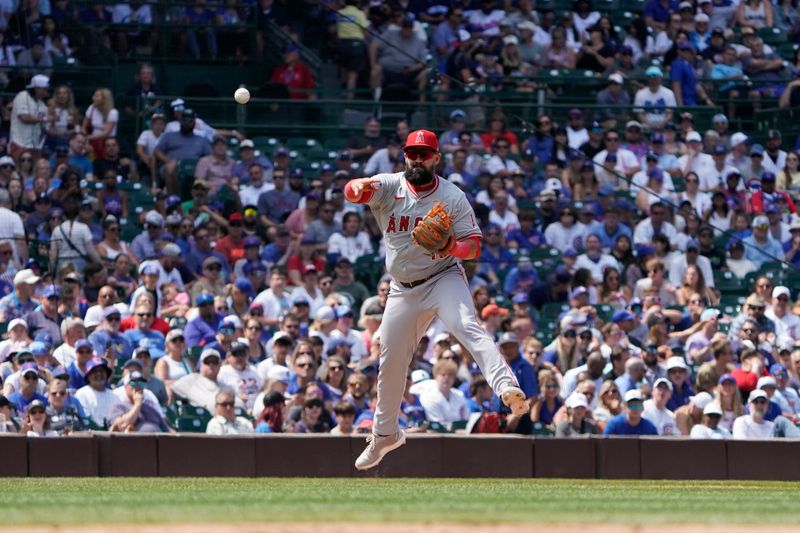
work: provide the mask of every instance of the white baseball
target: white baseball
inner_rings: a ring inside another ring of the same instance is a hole
[[[248,89],[241,87],[235,91],[234,98],[237,103],[242,104],[246,104],[250,99],[250,93]]]

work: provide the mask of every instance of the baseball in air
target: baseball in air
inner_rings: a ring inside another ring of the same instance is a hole
[[[250,93],[248,89],[241,87],[235,91],[234,98],[237,103],[241,104],[245,104],[249,102],[250,98]]]

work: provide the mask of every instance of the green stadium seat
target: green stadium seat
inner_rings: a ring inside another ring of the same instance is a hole
[[[181,416],[176,419],[173,428],[174,429],[179,432],[205,433],[208,421],[198,417],[187,417]]]
[[[741,291],[743,288],[743,282],[732,273],[727,271],[714,271],[714,279],[715,287],[724,295],[732,293],[734,291]]]
[[[568,304],[552,303],[547,303],[542,306],[541,311],[541,315],[544,320],[554,321],[563,313],[569,311],[570,307]]]
[[[762,28],[757,31],[757,35],[762,38],[765,43],[771,46],[776,46],[781,45],[787,42],[787,35],[780,28],[774,27],[768,27],[766,28]]]

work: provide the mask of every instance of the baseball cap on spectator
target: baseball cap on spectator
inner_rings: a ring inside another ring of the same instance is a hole
[[[759,215],[754,218],[752,223],[752,227],[755,228],[759,227],[764,228],[768,228],[769,226],[769,220],[767,217],[763,215]]]
[[[693,7],[691,3],[687,1],[683,0],[685,1],[680,2],[679,6],[679,10],[689,9],[693,9]]]
[[[748,142],[748,136],[741,132],[737,132],[732,135],[730,139],[732,148],[740,144]]]
[[[243,244],[244,248],[253,247],[259,247],[261,243],[261,241],[259,237],[254,235],[253,235],[245,237]]]
[[[660,157],[657,153],[651,151],[647,153],[646,157],[646,161],[653,161],[657,162],[658,161]]]
[[[159,275],[159,270],[157,266],[153,263],[146,263],[140,267],[140,275]]]
[[[788,369],[783,365],[779,363],[774,363],[774,364],[770,366],[769,370],[770,374],[774,376],[788,372]]]
[[[690,398],[690,399],[695,407],[701,410],[703,410],[708,404],[713,402],[713,396],[706,392],[701,392]]]
[[[543,201],[546,199],[555,199],[557,195],[555,191],[551,189],[546,189],[541,192],[539,196],[541,201]]]
[[[186,121],[191,121],[195,119],[196,115],[193,109],[189,108],[184,108],[183,110],[183,114],[181,118],[181,120]]]
[[[437,344],[441,342],[447,343],[448,347],[450,343],[450,337],[448,333],[443,332],[436,335],[433,340],[434,344]]]
[[[768,140],[773,139],[782,139],[782,135],[780,131],[776,129],[769,129],[766,137]]]
[[[724,374],[719,377],[718,382],[719,385],[723,385],[722,384],[727,382],[736,384],[736,379],[730,374]]]
[[[430,374],[426,371],[422,369],[417,369],[411,372],[411,381],[415,384],[423,381],[430,380],[431,378]]]
[[[520,30],[525,30],[533,32],[536,30],[536,25],[531,21],[526,20],[517,24],[517,29]]]
[[[778,298],[781,296],[785,296],[791,300],[791,295],[789,287],[784,286],[775,286],[772,292],[772,298]]]
[[[657,66],[653,65],[653,66],[648,67],[645,72],[646,77],[663,77],[663,73],[661,69]]]
[[[664,177],[663,172],[660,168],[656,167],[648,171],[648,177],[653,180],[658,181],[663,181]]]
[[[750,156],[763,156],[764,150],[763,146],[759,144],[755,144],[751,147],[750,152]]]
[[[61,291],[59,286],[53,285],[47,285],[43,291],[43,296],[48,299],[53,298],[61,298]]]
[[[276,364],[276,365],[271,366],[267,373],[267,378],[273,380],[279,381],[285,384],[289,383],[291,378],[290,374],[290,370],[285,366]]]
[[[125,362],[122,366],[123,369],[133,367],[135,367],[142,371],[143,367],[143,363],[140,359],[132,358]]]
[[[607,162],[617,162],[618,158],[616,154],[617,153],[607,153],[605,160]]]
[[[40,278],[30,269],[25,269],[18,271],[14,277],[14,284],[15,286],[23,284],[34,285],[38,282]]]
[[[163,247],[161,251],[161,256],[174,257],[178,257],[182,254],[181,250],[179,246],[173,243],[169,243]]]
[[[5,166],[10,166],[16,169],[16,165],[13,159],[9,156],[2,156],[4,157],[0,157],[0,167]]]
[[[506,45],[518,45],[519,43],[519,39],[514,35],[508,35],[503,38],[503,44]]]
[[[123,382],[126,386],[132,382],[148,382],[147,378],[139,371],[133,371],[128,374],[124,377]]]
[[[729,122],[727,116],[721,113],[717,113],[712,118],[712,124],[728,124]],[[722,29],[716,26],[712,31],[712,33],[718,33],[722,34],[724,33]],[[710,4],[710,0],[709,1]]]
[[[248,297],[252,298],[254,295],[254,290],[252,284],[249,279],[245,278],[238,278],[234,284],[235,288],[245,293]]]
[[[714,319],[719,317],[721,313],[718,309],[711,308],[707,308],[701,313],[700,317],[700,321],[705,321]]]
[[[402,20],[401,25],[401,26],[406,27],[412,27],[414,23],[415,19],[414,15],[410,13],[406,13],[406,14]]]
[[[27,322],[22,318],[14,318],[9,322],[7,330],[9,331],[13,330],[16,326],[21,326],[25,329],[27,330],[28,328]]]
[[[107,378],[111,376],[112,372],[105,359],[98,357],[94,357],[88,361],[85,366],[86,371],[84,376],[87,376],[91,373],[98,368],[105,371]]]
[[[316,315],[316,319],[325,322],[331,321],[336,319],[336,312],[331,306],[327,305],[323,305],[317,310]]]
[[[759,388],[751,391],[748,399],[748,403],[750,403],[757,399],[763,399],[768,400],[768,394],[763,390]]]
[[[583,116],[583,112],[578,108],[571,108],[568,112],[568,116],[571,117],[581,117]]]
[[[464,110],[460,109],[455,109],[450,113],[449,117],[450,121],[453,121],[461,119],[465,119],[467,115],[466,114]]]
[[[237,341],[233,341],[228,349],[228,353],[235,355],[237,354],[246,353],[248,348],[244,343]]]
[[[156,211],[151,210],[147,212],[143,221],[147,224],[158,227],[164,227],[164,220],[161,214]]]
[[[39,377],[39,369],[37,364],[32,362],[28,362],[23,364],[20,370],[20,375],[24,376],[32,373]],[[88,375],[88,369],[87,372]]]
[[[599,197],[609,197],[614,195],[614,188],[608,184],[602,184],[599,188],[597,193]],[[592,167],[592,163],[590,161],[588,166]]]
[[[625,129],[637,128],[641,130],[643,127],[641,123],[635,120],[629,120],[625,125]]]
[[[34,355],[45,355],[49,353],[50,347],[43,342],[39,341],[33,341],[29,346],[30,351]]]
[[[626,310],[618,310],[613,314],[612,318],[612,322],[616,324],[620,322],[631,320],[635,320],[635,316]]]
[[[774,173],[770,172],[764,172],[761,177],[761,181],[775,181],[776,177]],[[778,207],[774,204],[769,204],[766,209],[773,209],[777,210],[773,212],[779,212],[779,211]]]
[[[682,357],[678,356],[672,356],[667,360],[666,367],[667,371],[674,369],[679,369],[688,370],[688,368]]]
[[[574,299],[580,296],[588,294],[588,290],[586,287],[582,286],[577,286],[572,289],[572,290],[570,294],[570,298]]]
[[[166,342],[172,342],[175,338],[185,337],[183,329],[177,328],[169,331],[166,336]]]
[[[222,265],[222,261],[217,257],[213,255],[210,255],[203,260],[202,265],[204,269],[212,265]]]
[[[213,294],[206,292],[204,292],[199,294],[196,298],[196,305],[199,306],[210,304],[213,304],[214,300]]]
[[[706,405],[703,409],[703,416],[722,416],[723,412],[720,405],[717,403],[712,401]]]
[[[219,352],[215,349],[211,348],[207,348],[202,351],[200,358],[200,360],[203,364],[208,359],[213,357],[217,359],[217,361],[221,361],[221,356]]]
[[[578,407],[589,408],[589,404],[588,403],[585,395],[581,393],[573,392],[567,399],[565,403],[566,407],[573,409]]]
[[[633,50],[631,46],[627,45],[621,47],[620,52],[623,55],[633,55]]]
[[[519,338],[515,333],[511,332],[504,332],[500,337],[498,344],[501,346],[507,344],[519,344]]]
[[[664,384],[668,387],[670,391],[673,391],[673,386],[671,382],[667,379],[662,377],[662,378],[657,379],[653,384],[654,389],[658,387],[659,385]]]
[[[763,389],[766,387],[770,387],[777,388],[777,382],[773,376],[769,375],[770,376],[763,376],[758,379],[757,386],[758,389]]]
[[[459,173],[453,172],[455,173],[451,173],[448,177],[448,181],[454,184],[465,184],[465,181],[462,175]]]
[[[687,252],[691,249],[696,250],[694,251],[699,251],[700,245],[698,240],[694,238],[692,238],[686,243],[686,247],[685,247]]]
[[[752,307],[759,307],[766,308],[766,302],[764,298],[760,294],[756,293],[751,293],[745,301],[745,305]]]
[[[253,141],[249,139],[245,139],[239,144],[239,148],[240,152],[241,150],[249,148],[250,149],[254,149],[255,145]]]
[[[293,344],[293,340],[291,336],[285,332],[281,331],[277,331],[272,337],[271,341],[272,339],[273,344],[278,343],[284,344],[291,345]]]
[[[508,315],[509,311],[494,304],[488,304],[482,309],[481,314],[481,318],[486,321],[489,317],[497,315],[502,316]]]
[[[643,401],[643,397],[642,392],[638,389],[630,389],[625,393],[624,398],[624,403],[629,403],[633,401]]]
[[[686,141],[689,142],[702,142],[702,138],[699,132],[693,130],[689,132],[686,136]]]
[[[35,88],[43,88],[47,89],[49,86],[50,79],[47,75],[38,74],[33,76],[30,82],[27,87],[28,89]],[[43,45],[43,41],[40,43]]]
[[[341,337],[331,339],[328,343],[327,350],[330,355],[334,350],[335,350],[342,346],[352,347],[352,343],[348,339]]]
[[[348,317],[352,318],[354,313],[350,307],[346,305],[340,305],[334,309],[337,317],[337,318],[341,318]]]
[[[529,299],[526,293],[519,293],[515,295],[514,295],[512,299],[512,303],[515,304],[522,304],[529,303]]]
[[[544,188],[546,190],[551,190],[559,192],[563,191],[562,190],[562,184],[560,180],[556,178],[550,178],[545,181]]]
[[[266,265],[259,261],[247,261],[242,268],[243,273],[246,275],[257,272],[262,272],[266,273],[267,269]]]
[[[713,154],[716,155],[723,155],[727,154],[727,149],[725,145],[721,144],[717,144],[713,149]]]

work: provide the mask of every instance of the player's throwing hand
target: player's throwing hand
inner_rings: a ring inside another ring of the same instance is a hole
[[[350,181],[350,190],[352,191],[354,198],[347,198],[352,201],[360,198],[363,193],[369,191],[377,191],[380,187],[380,180],[375,178],[362,178]]]

